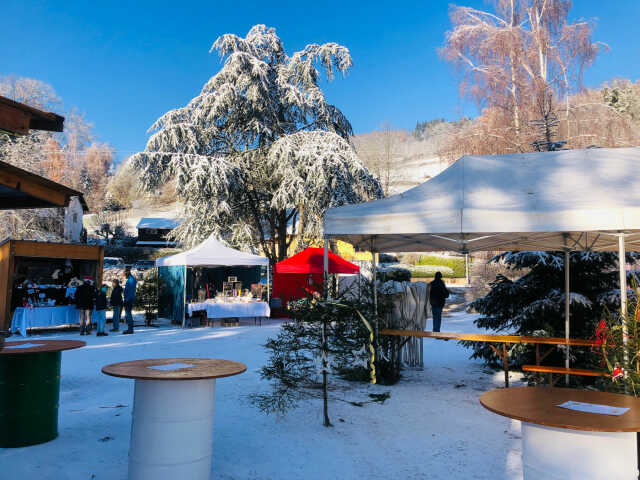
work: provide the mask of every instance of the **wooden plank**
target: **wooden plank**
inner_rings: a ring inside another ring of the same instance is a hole
[[[559,337],[542,337],[509,335],[483,334],[477,334],[450,332],[413,331],[407,330],[383,329],[379,333],[383,335],[400,336],[411,336],[427,338],[448,339],[484,342],[507,343],[523,343],[542,344],[563,345],[567,344],[566,339]],[[595,345],[594,341],[585,339],[569,339],[569,345],[574,346],[591,346]]]
[[[80,348],[86,345],[87,342],[75,340],[37,340],[35,341],[25,340],[23,341],[6,342],[4,348],[0,353],[0,355],[14,355],[49,352],[56,352],[73,349]],[[25,344],[33,344],[37,346],[27,347],[29,348],[11,348]]]
[[[413,331],[405,330],[385,329],[380,331],[380,334],[384,335],[399,336],[411,336],[428,338],[447,339],[485,342],[508,343],[521,343],[521,337],[519,336],[482,334],[475,334],[448,332]]]
[[[102,285],[103,281],[103,276],[104,254],[104,248],[103,246],[99,246],[98,260],[96,276],[97,281],[96,284],[98,288]]]
[[[0,172],[0,184],[17,191],[23,192],[29,195],[56,206],[63,207],[67,206],[70,195],[68,187],[62,185],[57,189],[43,183],[37,179],[40,177],[33,175],[19,175],[14,172],[3,169]],[[2,208],[21,208],[17,204],[16,206],[7,205]]]
[[[10,242],[7,242],[0,246],[0,330],[9,330],[11,321],[10,314],[12,286],[9,282],[12,275],[10,275],[12,268],[11,268]]]
[[[521,336],[521,343],[535,343],[539,344],[562,345],[566,345],[567,343],[566,339],[562,337],[547,337],[525,336]],[[593,340],[585,339],[573,338],[568,340],[568,345],[573,346],[594,346],[595,342]]]
[[[629,395],[616,394],[601,392],[566,388],[540,387],[517,387],[509,389],[499,389],[484,393],[480,398],[480,403],[486,408],[494,413],[525,422],[552,427],[588,431],[619,432],[635,432],[640,431],[640,399]],[[618,416],[581,412],[557,407],[567,401],[601,404],[631,409],[623,415]]]
[[[523,365],[522,368],[523,371],[546,373],[563,374],[587,376],[608,377],[611,375],[606,372],[599,371],[586,369],[572,368],[550,366],[528,365]]]
[[[13,106],[0,103],[0,130],[4,130],[16,134],[25,135],[29,133],[31,114]]]
[[[104,250],[102,246],[93,245],[53,243],[30,241],[11,241],[15,244],[14,249],[14,255],[24,257],[49,258],[65,258],[83,260],[99,260],[101,254]]]
[[[28,134],[30,129],[62,132],[64,124],[64,117],[51,112],[46,112],[22,103],[17,102],[6,97],[0,96],[0,128],[18,134]],[[16,112],[26,116],[28,121],[25,130],[21,122],[19,125],[20,131],[11,128],[12,118],[19,118]],[[6,120],[6,126],[3,122],[4,117]]]
[[[221,359],[205,358],[166,358],[162,359],[153,359],[137,360],[112,364],[102,367],[102,373],[117,377],[147,380],[191,380],[221,378],[243,373],[247,368],[245,364],[238,362]],[[154,369],[149,367],[168,365],[173,364],[186,364],[187,366],[166,370]]]

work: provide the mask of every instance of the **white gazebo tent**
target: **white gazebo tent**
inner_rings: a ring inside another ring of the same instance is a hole
[[[325,239],[334,238],[348,241],[358,248],[379,252],[452,251],[463,253],[492,250],[540,250],[565,251],[565,336],[569,339],[569,252],[573,250],[619,251],[622,312],[626,312],[626,295],[625,249],[640,250],[640,147],[629,148],[604,148],[490,156],[464,156],[434,178],[406,192],[381,200],[329,209],[324,218]]]
[[[235,266],[269,266],[269,259],[264,257],[229,248],[212,235],[202,243],[191,249],[171,256],[163,257],[156,259],[156,267],[184,266],[185,285],[184,292],[186,304],[186,277],[187,267],[212,267]],[[269,281],[269,270],[267,267],[267,284]]]

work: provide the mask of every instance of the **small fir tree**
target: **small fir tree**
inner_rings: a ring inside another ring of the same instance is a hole
[[[521,251],[503,253],[493,258],[490,262],[503,262],[509,269],[525,271],[523,275],[513,281],[499,274],[487,295],[472,302],[471,307],[482,315],[474,322],[478,327],[497,332],[524,335],[563,337],[565,327],[564,252]],[[583,251],[570,253],[570,272],[571,338],[592,338],[604,310],[617,311],[620,302],[617,254],[612,252],[600,252]],[[511,352],[510,364],[516,366],[535,362],[535,345],[517,344]],[[592,367],[599,365],[599,361],[590,349],[571,347],[572,363],[584,367]],[[462,342],[473,351],[472,358],[481,358],[493,366],[498,365],[498,358],[486,343]],[[562,365],[565,351],[560,347],[544,361],[549,364]],[[632,261],[632,254],[627,258]]]
[[[376,359],[372,362],[374,348],[373,341],[374,308],[369,296],[364,293],[360,296],[349,295],[335,300],[324,300],[312,297],[290,304],[291,321],[283,324],[277,337],[268,340],[265,346],[269,353],[268,363],[262,368],[261,377],[271,382],[270,392],[251,395],[253,403],[265,413],[284,414],[305,398],[319,398],[323,399],[324,426],[331,426],[328,410],[329,396],[329,377],[333,375],[350,380],[378,382],[377,365],[384,372],[389,370],[385,360]],[[371,394],[371,401],[384,401],[388,394]],[[366,402],[347,402],[359,406]]]

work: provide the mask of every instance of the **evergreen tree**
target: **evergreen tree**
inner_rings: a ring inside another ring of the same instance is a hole
[[[237,246],[247,248],[259,245],[273,263],[285,258],[293,237],[287,233],[293,229],[304,242],[321,238],[322,216],[327,208],[382,197],[380,182],[361,164],[349,142],[352,127],[340,110],[327,102],[320,86],[323,71],[329,81],[337,72],[345,75],[353,63],[348,49],[335,43],[311,44],[289,56],[274,29],[256,24],[244,38],[230,34],[219,37],[212,47],[224,58],[223,68],[205,84],[200,94],[183,107],[166,113],[151,127],[155,132],[150,138],[144,152],[134,155],[133,164],[140,172],[142,186],[152,191],[171,181],[176,181],[176,191],[185,205],[185,220],[174,232],[185,246],[196,244],[213,233]]]
[[[475,322],[477,326],[494,332],[528,336],[564,337],[565,327],[564,252],[521,251],[503,253],[493,258],[491,262],[503,262],[509,269],[522,270],[524,274],[513,281],[499,274],[487,295],[474,301],[470,306],[482,315]],[[570,253],[570,302],[571,308],[570,325],[572,338],[593,338],[597,324],[605,311],[618,311],[620,303],[617,253],[611,252],[600,252],[582,251]],[[517,344],[511,352],[510,364],[516,366],[535,362],[535,345]],[[498,365],[498,359],[487,343],[462,342],[473,351],[472,358],[481,358],[493,366]],[[571,347],[572,363],[583,367],[599,365],[599,361],[589,348]],[[560,347],[544,361],[553,365],[563,365],[564,350]],[[634,255],[628,254],[628,260],[632,261]]]
[[[283,324],[277,337],[269,339],[265,346],[270,358],[261,371],[261,378],[270,381],[270,390],[266,393],[251,395],[253,403],[264,412],[284,414],[305,398],[319,398],[323,399],[324,425],[331,426],[328,410],[329,399],[343,400],[335,395],[329,395],[329,380],[331,375],[350,380],[389,384],[397,380],[397,376],[391,377],[393,366],[388,359],[374,357],[373,328],[375,315],[371,292],[372,284],[367,284],[359,296],[349,294],[333,300],[323,300],[312,297],[289,304],[291,321]],[[371,400],[364,402],[347,402],[359,406],[372,401],[384,401],[389,394],[370,394]],[[382,301],[377,311],[382,318],[388,306]],[[389,337],[379,350],[388,351]]]

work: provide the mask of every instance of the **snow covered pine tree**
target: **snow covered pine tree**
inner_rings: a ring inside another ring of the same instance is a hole
[[[150,128],[155,132],[150,138],[144,152],[134,155],[133,164],[141,173],[142,183],[149,191],[175,180],[177,193],[185,205],[185,221],[174,233],[185,246],[191,246],[213,233],[238,247],[260,246],[273,263],[285,258],[293,236],[286,233],[295,230],[303,243],[321,237],[322,216],[327,208],[382,197],[380,183],[360,162],[349,142],[352,127],[339,109],[327,103],[319,84],[321,73],[316,67],[320,66],[330,81],[337,70],[344,75],[353,64],[348,49],[335,43],[311,44],[289,57],[274,29],[256,24],[244,38],[231,34],[220,36],[212,46],[225,60],[222,69],[205,84],[200,94],[183,107],[166,113]]]
[[[525,335],[564,337],[564,252],[521,251],[503,253],[493,258],[491,262],[502,262],[510,269],[523,271],[523,275],[513,281],[500,274],[492,284],[490,292],[472,303],[471,307],[482,315],[475,323],[478,327],[498,332]],[[570,272],[571,338],[593,338],[595,330],[605,308],[613,312],[619,309],[620,301],[616,253],[583,251],[570,253]],[[571,347],[572,364],[582,368],[600,368],[601,358],[588,348]],[[517,344],[511,352],[510,365],[516,367],[529,363],[535,363],[535,345]],[[486,343],[462,342],[474,351],[471,358],[481,358],[496,367],[498,359]],[[560,348],[545,360],[550,365],[564,365],[564,351]],[[572,377],[572,381],[586,381],[580,377]],[[632,261],[632,256],[628,254],[628,261]]]

